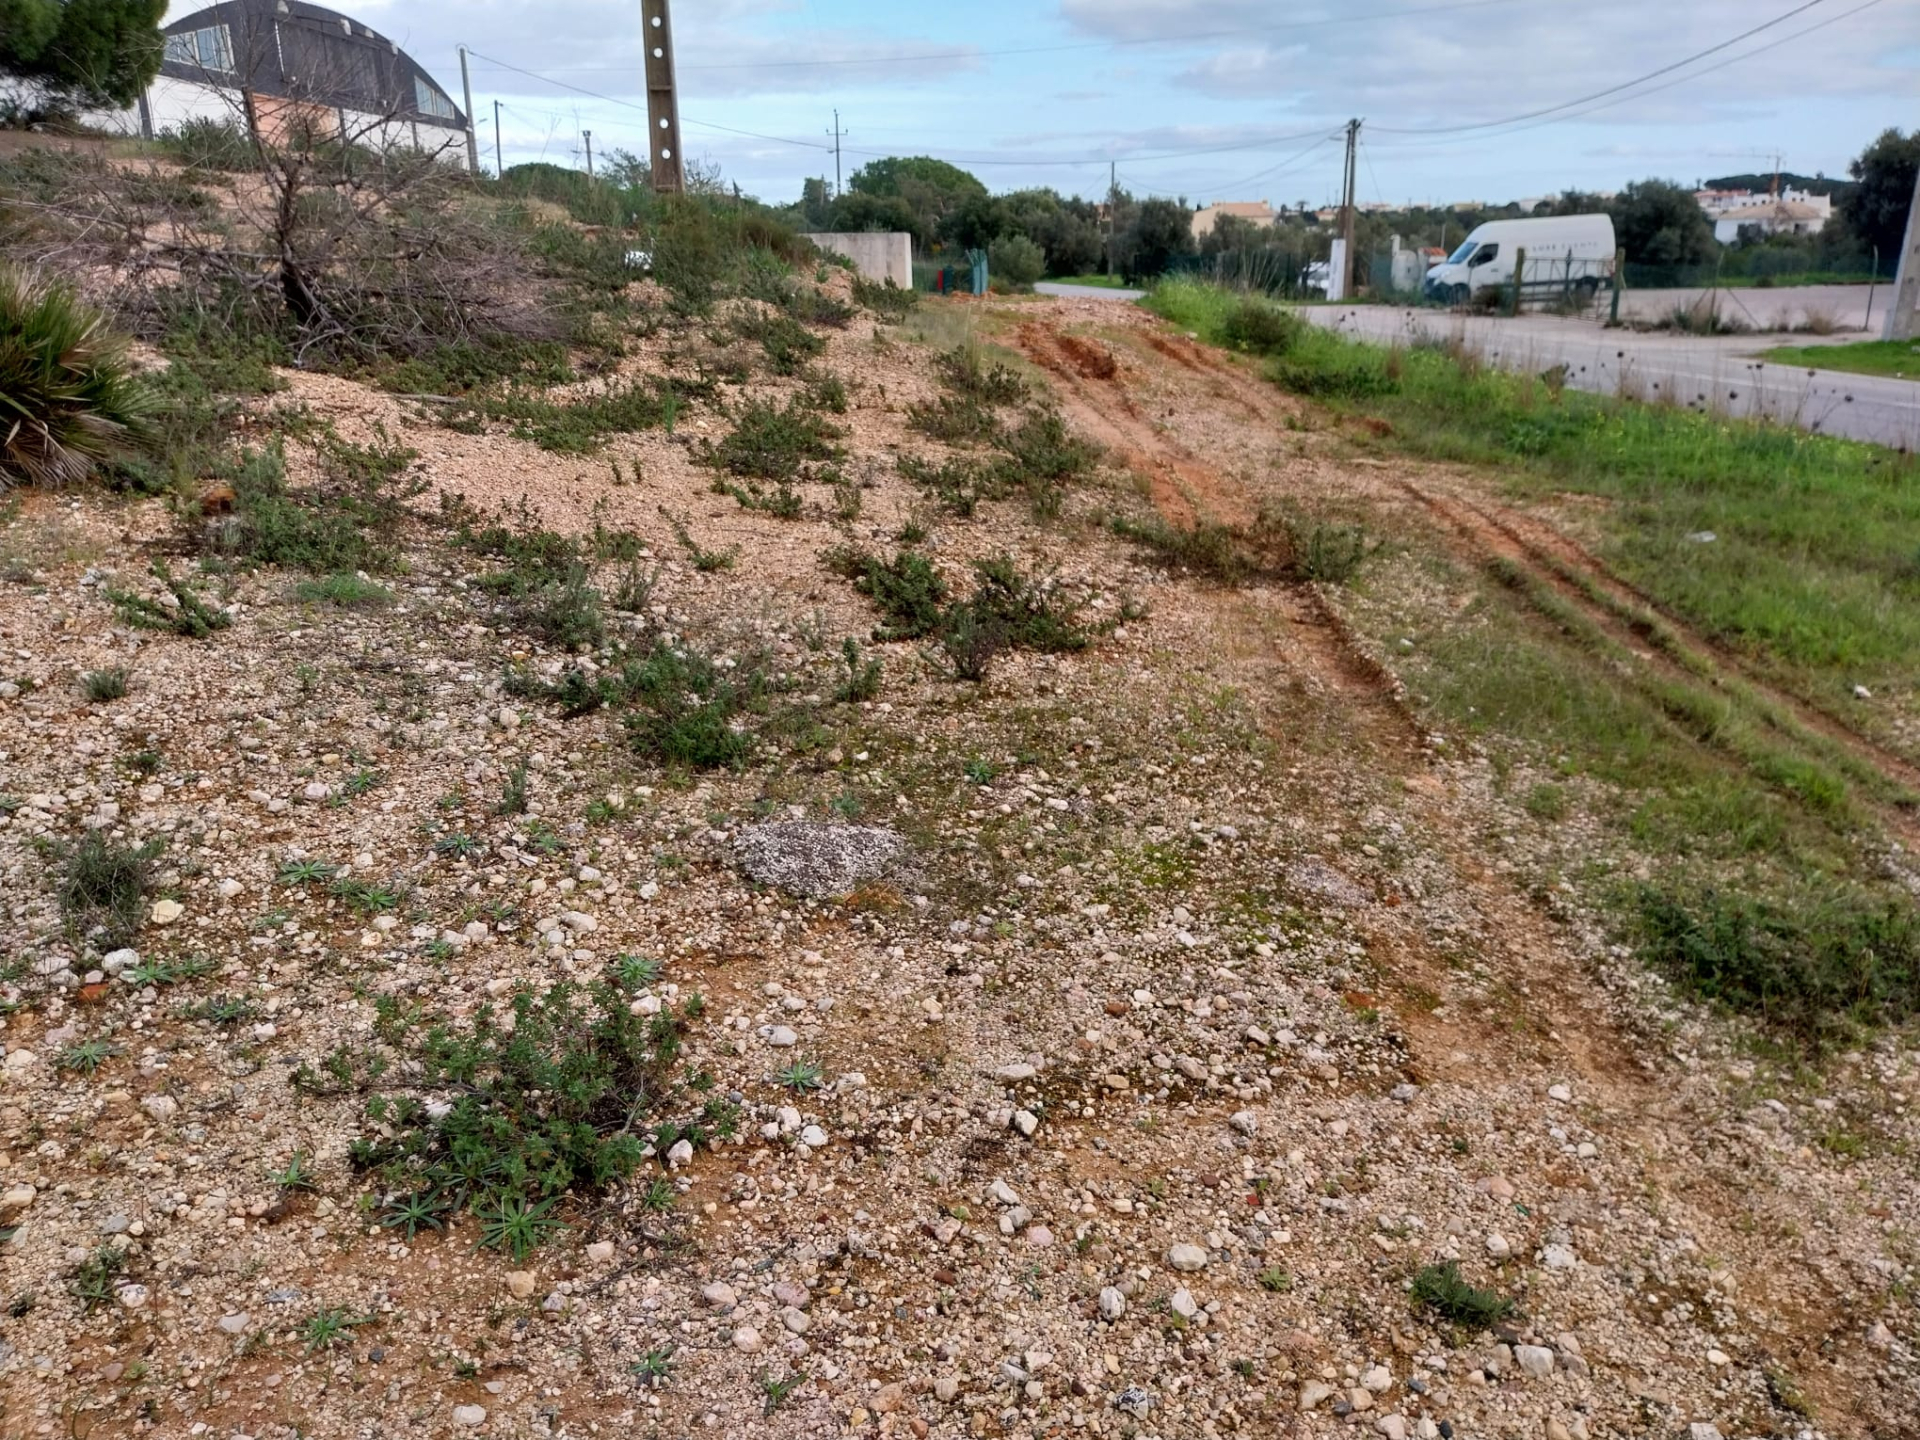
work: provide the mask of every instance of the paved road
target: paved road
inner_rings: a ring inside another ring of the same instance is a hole
[[[1920,448],[1920,383],[1763,363],[1754,355],[1773,341],[1757,337],[1694,337],[1600,329],[1589,321],[1534,315],[1517,318],[1474,317],[1381,306],[1306,306],[1298,312],[1313,323],[1374,342],[1409,343],[1420,338],[1457,339],[1489,362],[1510,370],[1540,372],[1565,364],[1571,386],[1600,393],[1625,393],[1652,400],[1667,397],[1690,407],[1738,416],[1763,416],[1806,429],[1911,450]],[[1812,337],[1795,337],[1798,343],[1823,344]]]
[[[1065,284],[1053,282],[1040,282],[1034,286],[1036,293],[1064,298],[1103,299],[1130,301],[1142,298],[1145,292],[1139,290]]]
[[[1842,332],[1852,331],[1858,339],[1867,329],[1869,303],[1875,320],[1883,320],[1892,289],[1890,283],[1877,286],[1855,285],[1722,289],[1716,293],[1699,289],[1673,289],[1625,290],[1620,298],[1622,319],[1657,320],[1670,315],[1677,308],[1692,308],[1707,302],[1716,306],[1719,313],[1759,331],[1805,329],[1811,326]],[[1599,303],[1606,306],[1609,296],[1601,295]]]

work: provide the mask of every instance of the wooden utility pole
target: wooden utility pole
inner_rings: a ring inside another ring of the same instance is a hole
[[[842,192],[842,174],[841,141],[847,133],[841,129],[837,107],[834,111],[834,125],[829,134],[833,140],[836,165],[835,192],[836,199]]]
[[[1341,299],[1351,301],[1354,297],[1355,251],[1355,220],[1357,144],[1362,122],[1358,117],[1350,120],[1346,129],[1346,144],[1342,225],[1343,255],[1343,273],[1341,277]]]
[[[459,48],[460,67],[462,76],[469,174],[477,176],[479,170],[476,133],[469,73],[467,48],[462,44]]]
[[[652,186],[656,193],[683,193],[684,177],[668,0],[642,0],[645,51],[645,65],[650,133],[649,158]]]

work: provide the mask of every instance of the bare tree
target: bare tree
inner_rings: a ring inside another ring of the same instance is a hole
[[[286,337],[298,354],[413,354],[445,342],[496,335],[548,336],[558,329],[528,263],[524,238],[476,195],[462,167],[464,134],[443,129],[424,138],[408,97],[364,83],[366,76],[326,73],[318,50],[294,94],[268,97],[227,81],[249,75],[250,38],[242,37],[235,69],[207,77],[229,110],[225,122],[198,122],[194,137],[176,136],[165,154],[132,163],[70,156],[14,167],[16,216],[3,237],[14,254],[79,274],[139,328],[148,331],[197,315]],[[320,100],[355,95],[356,109]]]

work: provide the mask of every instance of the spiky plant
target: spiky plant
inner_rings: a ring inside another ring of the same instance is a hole
[[[66,285],[35,273],[0,265],[0,490],[13,481],[49,485],[81,481],[100,463],[133,446],[151,406],[149,389],[129,369],[123,342],[109,331],[103,316]]]

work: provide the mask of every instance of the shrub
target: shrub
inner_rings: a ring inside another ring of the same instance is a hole
[[[1458,1324],[1478,1330],[1488,1328],[1513,1314],[1515,1309],[1514,1303],[1491,1290],[1473,1286],[1461,1276],[1457,1262],[1449,1261],[1443,1264],[1424,1266],[1414,1277],[1411,1293],[1414,1302]]]
[[[935,362],[937,372],[949,389],[988,405],[1008,405],[1024,400],[1030,391],[1028,383],[1010,367],[998,362],[989,365],[980,346],[970,342],[940,355]]]
[[[1220,340],[1227,347],[1255,354],[1271,356],[1283,354],[1295,347],[1306,329],[1306,323],[1291,313],[1248,297],[1227,313],[1220,327]]]
[[[154,560],[150,572],[172,595],[173,606],[111,586],[102,586],[102,592],[123,622],[142,628],[169,631],[184,638],[204,639],[231,624],[231,617],[219,608],[208,605],[190,585],[174,577],[163,561]]]
[[[257,168],[260,162],[259,154],[244,127],[231,121],[209,117],[191,117],[156,136],[156,145],[162,153],[189,170],[239,172]]]
[[[570,1193],[602,1193],[684,1138],[700,1146],[735,1123],[724,1102],[705,1101],[674,1118],[686,1092],[674,1079],[685,1026],[699,1008],[696,996],[678,1011],[636,1014],[632,991],[611,964],[584,987],[565,980],[540,991],[523,985],[512,994],[510,1029],[487,1001],[469,1021],[443,1021],[410,1039],[407,1088],[399,1093],[372,1093],[366,1104],[368,1127],[350,1148],[355,1167],[371,1172],[382,1188],[383,1222],[402,1229],[438,1228],[441,1216],[465,1207],[481,1222],[481,1243],[521,1257],[562,1227],[553,1210]],[[363,1079],[351,1058],[337,1053],[324,1069],[372,1089],[380,1077],[369,1064]],[[407,1039],[413,1027],[390,1012],[379,1022],[391,1043]],[[295,1080],[313,1088],[321,1078],[305,1068]],[[430,1106],[421,1091],[446,1094],[445,1106]]]
[[[458,535],[459,543],[476,552],[504,561],[503,568],[480,576],[474,582],[477,588],[502,598],[511,617],[530,632],[563,648],[599,645],[606,637],[603,597],[591,582],[591,571],[576,542],[557,533],[538,528],[525,508],[521,509],[518,530],[500,523],[476,530],[463,520]]]
[[[711,657],[689,646],[679,650],[660,640],[645,659],[628,664],[614,683],[620,697],[635,707],[622,718],[634,751],[663,765],[693,769],[731,768],[744,762],[755,748],[755,736],[735,722],[763,706],[769,680],[757,665],[722,667]]]
[[[122,344],[108,333],[104,319],[68,286],[0,265],[0,489],[11,481],[55,485],[86,479],[103,462],[132,448],[152,407],[151,393],[129,370]]]
[[[1844,1039],[1863,1028],[1903,1022],[1920,1013],[1920,927],[1909,904],[1850,890],[1806,894],[1788,903],[1768,902],[1709,889],[1689,893],[1643,885],[1634,897],[1633,920],[1642,956],[1693,995],[1750,1016],[1816,1047]]]
[[[1000,432],[1000,422],[991,409],[974,395],[941,395],[930,404],[916,403],[908,408],[908,426],[934,440],[957,445],[985,443],[995,440]]]
[[[989,266],[991,274],[1012,286],[1022,288],[1030,287],[1044,276],[1046,271],[1046,255],[1040,246],[1024,235],[1014,234],[994,240],[989,247]]]
[[[303,581],[293,589],[294,598],[305,603],[328,604],[344,608],[367,607],[389,603],[393,594],[384,586],[351,572],[340,572],[317,580]]]
[[[707,463],[729,474],[747,478],[789,483],[803,477],[809,462],[828,462],[839,458],[841,453],[831,442],[841,433],[795,397],[783,409],[765,401],[750,401],[741,411],[733,431],[717,445],[708,444],[703,457]]]
[[[853,297],[856,302],[886,320],[897,322],[902,321],[918,302],[917,292],[899,287],[890,279],[880,282],[873,282],[857,276],[853,283]]]
[[[88,672],[82,677],[82,689],[88,700],[95,703],[102,703],[123,698],[128,692],[129,672],[125,667],[113,667],[103,670]]]
[[[877,641],[912,639],[931,634],[940,625],[948,595],[946,584],[925,557],[903,550],[890,561],[854,548],[843,548],[828,552],[824,558],[831,569],[849,579],[880,608],[887,621],[873,632]]]
[[[55,853],[58,861],[57,896],[70,933],[81,937],[99,927],[109,948],[131,936],[141,923],[153,862],[159,855],[164,842],[157,840],[136,848],[111,841],[102,831],[94,830]]]

